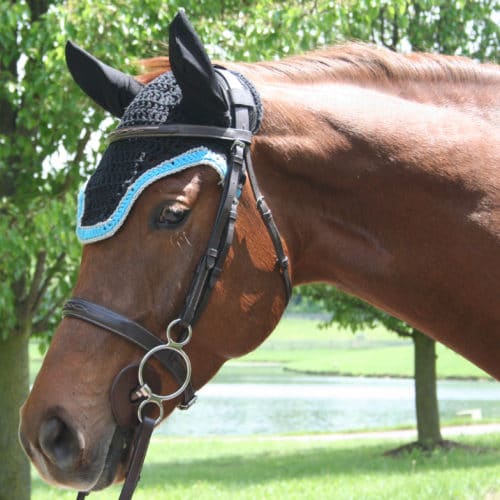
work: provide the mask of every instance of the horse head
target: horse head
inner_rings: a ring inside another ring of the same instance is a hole
[[[21,442],[45,481],[85,491],[100,489],[125,475],[131,430],[117,423],[110,402],[114,380],[123,367],[137,366],[141,359],[157,374],[156,392],[176,396],[159,404],[164,419],[182,399],[184,390],[169,367],[169,359],[181,364],[181,377],[190,367],[189,386],[195,390],[205,384],[227,359],[245,354],[259,345],[280,318],[286,304],[283,282],[276,270],[275,245],[282,241],[270,238],[242,166],[249,159],[249,138],[259,127],[262,110],[257,90],[243,76],[214,69],[202,44],[183,13],[178,14],[170,27],[169,54],[172,71],[163,74],[146,86],[103,63],[69,42],[66,61],[76,82],[95,102],[122,120],[96,170],[79,194],[77,233],[84,246],[79,276],[65,318],[61,321],[29,397],[22,409]],[[171,340],[167,362],[154,355],[144,361],[144,351],[128,338],[110,333],[109,323],[117,319],[156,337],[159,346]],[[235,115],[245,110],[247,130],[238,132],[238,138],[218,137],[235,129]],[[191,336],[179,341],[185,330],[166,335],[166,328],[179,322]],[[108,324],[86,314],[92,306],[108,318]],[[198,285],[194,283],[211,258],[210,269]],[[178,126],[193,133],[188,136],[171,133]],[[233,91],[226,78],[239,80],[238,90]],[[233,175],[235,160],[240,162],[240,171]],[[130,388],[122,394],[128,402]],[[237,225],[233,227],[237,209],[239,213]],[[239,104],[239,110],[232,109],[232,102]]]

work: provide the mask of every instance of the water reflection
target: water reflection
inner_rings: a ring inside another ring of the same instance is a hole
[[[199,401],[187,412],[176,411],[159,430],[159,434],[183,436],[237,435],[312,432],[328,432],[369,429],[401,425],[415,425],[414,396],[413,380],[403,379],[329,377],[304,375],[285,372],[280,368],[266,367],[230,366],[199,392]],[[480,408],[484,418],[500,417],[500,384],[492,382],[440,381],[438,387],[441,418],[448,419],[456,417],[457,412],[465,409]]]

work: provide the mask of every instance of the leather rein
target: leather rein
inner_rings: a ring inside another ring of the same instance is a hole
[[[194,404],[196,397],[191,382],[191,363],[183,348],[191,338],[193,326],[199,317],[220,275],[233,239],[239,198],[244,184],[248,178],[256,201],[256,205],[275,248],[278,269],[283,277],[287,301],[291,298],[292,286],[288,266],[288,259],[270,209],[260,191],[251,161],[250,146],[253,137],[250,128],[250,110],[255,107],[253,95],[234,73],[216,66],[215,70],[224,86],[225,96],[230,105],[233,128],[184,124],[120,128],[110,134],[109,142],[142,137],[188,137],[213,138],[231,142],[230,155],[223,191],[207,247],[198,264],[181,312],[166,328],[166,343],[137,323],[109,309],[82,298],[72,298],[63,307],[63,316],[83,320],[122,337],[140,347],[146,352],[139,365],[132,365],[123,369],[114,380],[110,395],[112,411],[119,428],[126,430],[136,429],[126,478],[119,500],[129,500],[136,488],[153,428],[163,419],[163,402],[183,396],[178,408],[185,410]],[[152,356],[172,375],[179,387],[173,392],[164,396],[153,391],[161,386],[158,374],[146,364]],[[158,406],[159,414],[156,418],[149,417],[146,406],[152,404]],[[91,492],[79,492],[78,500],[82,499]]]

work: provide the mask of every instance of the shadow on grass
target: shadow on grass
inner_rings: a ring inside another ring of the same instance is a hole
[[[354,489],[355,498],[362,498],[368,485],[383,484],[383,489],[392,484],[392,494],[410,479],[417,471],[419,484],[426,481],[437,482],[440,472],[445,476],[448,472],[466,474],[470,483],[472,477],[484,477],[479,469],[486,468],[485,473],[497,469],[500,462],[500,436],[493,435],[473,441],[481,446],[489,443],[497,447],[481,453],[454,449],[448,452],[439,451],[428,454],[417,451],[396,458],[383,455],[394,443],[344,445],[340,443],[297,443],[272,441],[238,442],[231,443],[216,441],[208,444],[202,440],[171,441],[165,440],[154,443],[150,451],[150,457],[143,470],[139,490],[152,493],[150,500],[163,499],[164,488],[184,490],[187,485],[201,485],[208,498],[212,498],[211,493],[225,491],[226,496],[249,488],[272,487],[273,483],[288,484],[293,489],[303,480],[309,484],[348,484],[351,489],[353,484],[360,484],[360,491]],[[33,483],[33,498],[41,500],[75,500],[74,492],[61,490],[48,486],[35,475]],[[117,499],[120,487],[116,486],[88,498]],[[197,498],[201,490],[197,490],[193,498]]]
[[[199,459],[178,461],[171,459],[146,464],[142,474],[142,481],[150,485],[174,485],[197,481],[215,483],[238,485],[261,484],[278,479],[282,480],[308,478],[323,476],[353,476],[361,474],[375,474],[380,473],[385,475],[413,473],[417,463],[419,472],[445,470],[459,468],[463,469],[494,466],[498,466],[500,459],[500,450],[491,448],[488,452],[474,453],[460,449],[423,454],[417,450],[396,458],[383,456],[389,445],[363,446],[353,448],[325,447],[312,447],[301,450],[294,449],[289,451],[276,449],[269,451],[238,452],[235,445],[235,452],[209,459]],[[169,452],[167,443],[165,443],[165,455]]]

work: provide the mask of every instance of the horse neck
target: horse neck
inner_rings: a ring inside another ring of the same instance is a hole
[[[493,353],[499,350],[500,315],[496,302],[500,279],[499,226],[491,207],[497,203],[500,186],[497,163],[500,150],[497,137],[499,123],[493,123],[493,97],[484,90],[482,96],[461,94],[460,105],[450,105],[449,97],[458,93],[455,85],[437,96],[431,87],[426,94],[418,84],[400,89],[394,83],[382,89],[339,82],[332,84],[310,85],[273,84],[263,88],[267,120],[255,142],[254,153],[257,172],[284,236],[291,257],[294,284],[316,281],[329,282],[404,320],[457,350],[499,377],[498,361],[484,360],[484,344],[489,344]],[[483,343],[482,353],[470,344]]]

